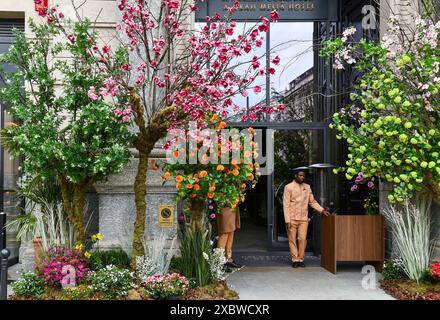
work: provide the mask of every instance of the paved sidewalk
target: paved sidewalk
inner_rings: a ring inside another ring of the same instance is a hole
[[[262,299],[273,300],[390,300],[394,299],[379,288],[378,280],[381,274],[377,274],[375,288],[365,289],[362,286],[362,279],[367,275],[361,273],[361,267],[355,267],[351,266],[338,268],[338,273],[335,275],[320,267],[311,267],[294,269],[290,267],[247,267],[245,266],[229,275],[226,280],[231,289],[237,291],[241,300],[258,300]],[[374,287],[374,281],[372,281],[370,287]]]

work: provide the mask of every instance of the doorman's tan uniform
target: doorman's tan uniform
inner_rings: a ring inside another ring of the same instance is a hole
[[[228,208],[222,208],[221,213],[217,215],[217,225],[219,236],[217,247],[225,249],[225,256],[228,262],[232,262],[232,248],[235,230],[240,228],[240,215],[238,207],[234,209]]]
[[[300,184],[294,181],[286,185],[284,189],[283,200],[283,207],[285,222],[291,224],[291,230],[287,230],[290,251],[293,262],[304,261],[304,257],[307,240],[308,214],[308,206],[310,206],[321,214],[324,210],[314,198],[310,186],[305,183]],[[296,242],[298,238],[298,247]]]

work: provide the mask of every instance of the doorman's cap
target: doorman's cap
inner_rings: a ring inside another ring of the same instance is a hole
[[[302,167],[297,167],[293,169],[292,168],[292,172],[296,174],[297,173],[301,171],[307,172],[306,171],[310,170],[310,168],[305,166],[300,166]]]

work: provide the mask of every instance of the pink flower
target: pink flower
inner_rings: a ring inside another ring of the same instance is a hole
[[[274,65],[278,65],[280,62],[280,58],[281,57],[277,56],[273,59],[272,58],[272,62]]]
[[[255,93],[260,93],[262,90],[261,86],[258,86],[258,85],[254,87],[253,90]]]
[[[353,191],[357,190],[358,186],[356,184],[351,187],[351,191]]]
[[[123,71],[128,72],[130,71],[130,67],[129,64],[123,64],[125,65],[121,65],[123,66],[121,67]]]
[[[277,21],[279,19],[279,15],[277,11],[273,10],[270,15],[271,20],[273,21]]]
[[[61,12],[59,12],[59,18],[62,19],[65,17],[63,13]]]
[[[76,39],[76,38],[73,34],[69,34],[68,37],[67,37],[72,44],[75,43]]]
[[[88,91],[87,93],[88,97],[92,100],[97,100],[98,98],[97,94],[95,92],[95,87],[91,86]]]
[[[373,189],[375,186],[373,181],[369,181],[367,185],[370,189]]]

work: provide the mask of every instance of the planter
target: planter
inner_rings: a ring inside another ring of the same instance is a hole
[[[321,222],[321,266],[332,273],[336,274],[337,270],[337,262],[360,261],[365,262],[374,266],[378,272],[382,271],[385,254],[385,228],[384,217],[381,215],[372,216],[362,215],[333,215],[331,216],[323,216]]]

